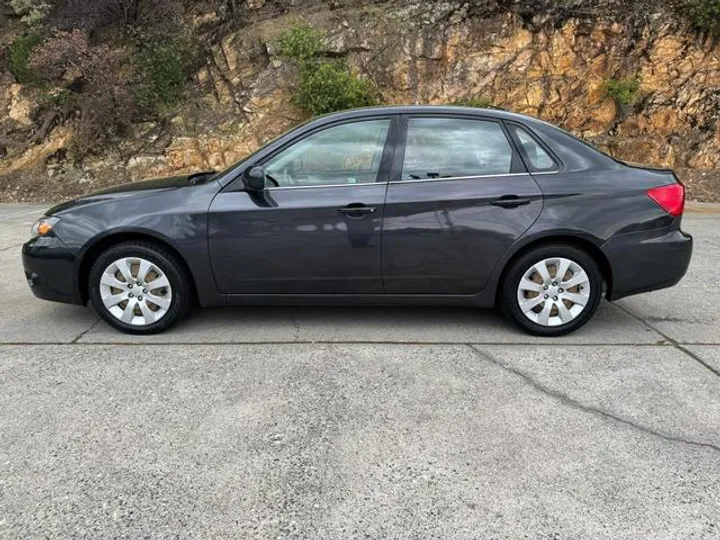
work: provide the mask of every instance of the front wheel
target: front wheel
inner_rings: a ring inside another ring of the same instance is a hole
[[[93,264],[89,277],[89,292],[94,308],[103,319],[118,330],[132,334],[151,334],[164,331],[187,314],[191,304],[190,282],[182,265],[176,257],[159,246],[146,242],[131,242],[119,244],[107,250]]]
[[[528,333],[548,337],[564,335],[576,330],[585,324],[595,313],[601,300],[603,282],[601,272],[593,258],[581,249],[565,245],[546,245],[527,252],[511,265],[506,275],[501,292],[502,308],[507,317]]]

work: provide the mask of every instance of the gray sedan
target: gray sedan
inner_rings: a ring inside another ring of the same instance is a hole
[[[225,171],[140,182],[105,190],[53,207],[33,228],[32,239],[23,246],[24,273],[33,292],[42,299],[79,304],[91,302],[103,319],[121,331],[138,334],[161,332],[185,316],[194,302],[204,306],[236,304],[447,304],[502,308],[507,316],[526,331],[541,336],[558,336],[578,329],[592,317],[603,295],[610,300],[674,285],[685,275],[692,252],[692,238],[680,230],[685,190],[672,171],[631,166],[610,157],[560,129],[533,118],[499,111],[454,107],[405,107],[361,109],[325,116],[294,129]]]

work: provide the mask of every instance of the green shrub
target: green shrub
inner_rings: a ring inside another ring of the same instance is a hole
[[[305,26],[301,26],[286,31],[279,37],[280,55],[295,63],[299,71],[299,80],[295,89],[294,101],[297,106],[310,111],[314,116],[352,108],[373,105],[379,102],[379,94],[373,83],[352,73],[344,59],[324,59],[321,53],[325,38],[322,33]]]
[[[33,51],[43,40],[39,34],[31,33],[19,37],[9,46],[9,69],[19,83],[26,84],[38,84],[39,78],[34,72],[30,65],[30,59]]]
[[[636,104],[640,98],[640,80],[638,76],[630,76],[618,79],[615,78],[605,81],[603,88],[604,93],[606,97],[613,98],[620,107],[628,107]]]
[[[696,28],[702,31],[712,32],[716,32],[720,30],[720,0],[684,0],[681,5],[681,10],[684,14]]]
[[[325,114],[341,110],[377,104],[377,91],[371,82],[360,78],[353,74],[343,62],[337,61],[321,61],[305,67],[301,70],[301,76],[294,102],[300,107],[309,110],[315,115]]]
[[[174,105],[181,100],[187,82],[194,69],[198,57],[191,37],[179,31],[176,35],[139,35],[136,40],[137,46],[134,55],[134,63],[138,78],[133,86],[133,92],[140,107],[147,111],[159,112]]]
[[[459,98],[450,103],[450,105],[457,106],[467,107],[482,108],[489,108],[494,106],[493,101],[489,98],[478,96],[473,97]]]
[[[22,16],[22,21],[31,28],[37,28],[41,26],[52,7],[50,3],[44,0],[10,0],[10,5],[15,13]]]
[[[279,54],[284,57],[299,63],[306,62],[318,56],[323,44],[325,37],[323,33],[306,26],[298,26],[282,33],[279,38]]]

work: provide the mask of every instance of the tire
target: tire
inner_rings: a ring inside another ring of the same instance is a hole
[[[161,247],[150,242],[134,241],[119,244],[110,248],[99,256],[90,270],[88,287],[90,299],[99,316],[113,327],[125,333],[140,335],[156,334],[165,331],[186,316],[192,304],[192,290],[190,278],[178,258]],[[147,283],[142,280],[149,277]]]
[[[602,296],[603,280],[598,264],[589,254],[578,248],[564,244],[549,244],[532,249],[513,262],[506,272],[500,294],[501,309],[508,318],[527,333],[538,336],[549,337],[566,335],[580,328],[590,320],[598,308]],[[565,270],[561,280],[557,280],[558,272]],[[543,266],[548,273],[541,276]]]

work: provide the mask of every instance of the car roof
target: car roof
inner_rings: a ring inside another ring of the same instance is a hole
[[[388,106],[380,106],[357,108],[339,112],[332,113],[317,117],[312,121],[319,120],[338,120],[356,118],[381,114],[464,114],[498,118],[499,119],[515,120],[525,122],[529,121],[536,122],[543,122],[536,118],[495,108],[482,108],[448,105],[390,105]]]

